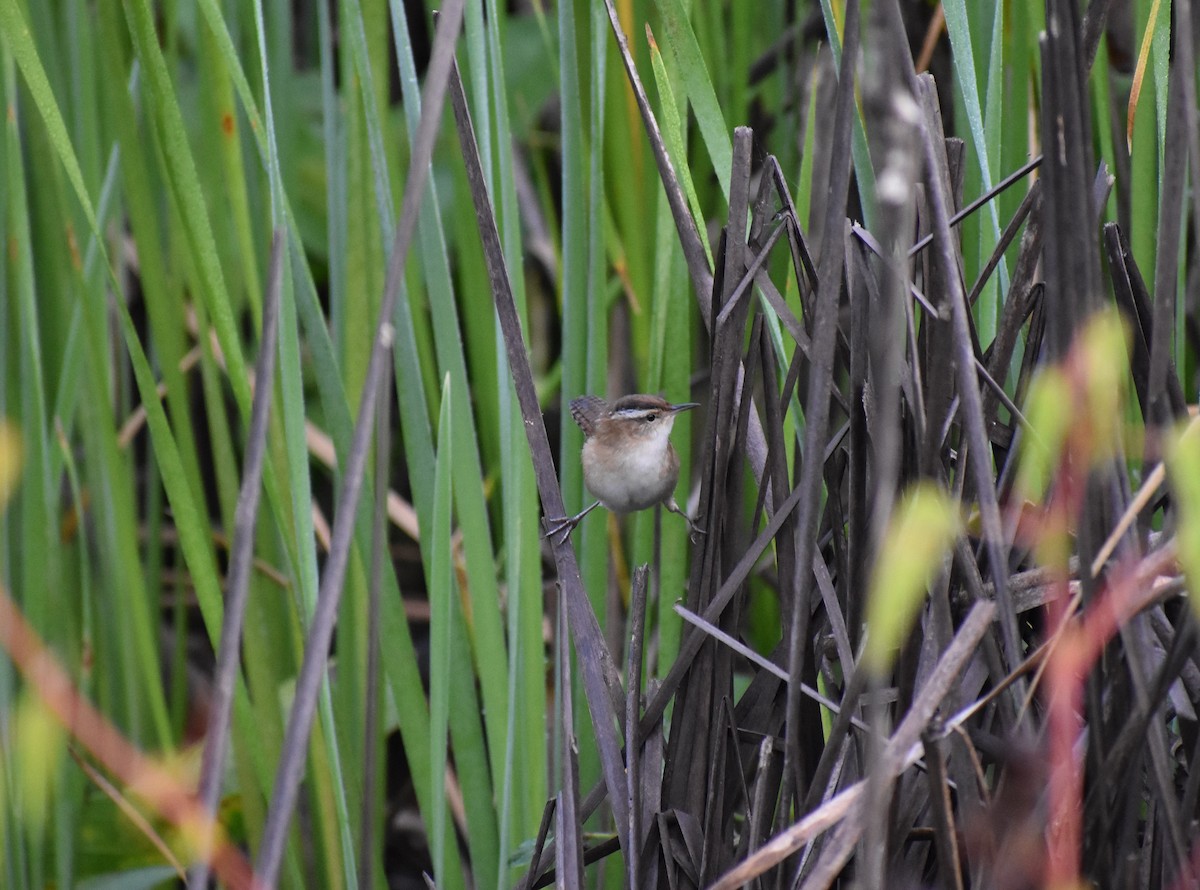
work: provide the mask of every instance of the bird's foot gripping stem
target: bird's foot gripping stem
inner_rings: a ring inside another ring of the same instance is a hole
[[[695,520],[677,504],[673,497],[667,500],[664,505],[668,511],[673,512],[683,517],[688,522],[689,538],[692,544],[697,543],[697,536],[703,536],[707,534],[707,531],[699,526]]]
[[[544,523],[547,530],[543,536],[560,544],[565,543],[572,532],[585,516],[602,503],[598,500],[574,516],[568,517],[545,517]]]

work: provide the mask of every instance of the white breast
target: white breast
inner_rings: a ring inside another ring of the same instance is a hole
[[[645,509],[663,501],[672,494],[677,476],[667,456],[669,429],[663,429],[661,435],[637,443],[637,447],[622,449],[599,449],[594,438],[585,442],[583,453],[584,479],[588,489],[607,508],[615,512],[624,513]]]

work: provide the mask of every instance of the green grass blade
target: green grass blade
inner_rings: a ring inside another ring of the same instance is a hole
[[[173,199],[177,202],[198,284],[214,325],[226,361],[230,386],[243,417],[248,416],[251,402],[246,366],[231,303],[220,265],[207,205],[198,175],[194,156],[188,143],[185,122],[155,30],[152,12],[146,0],[127,0],[125,7],[135,47],[143,65],[149,112],[154,119],[167,167],[167,180]]]
[[[663,58],[651,33],[647,30],[647,36],[650,46],[652,65],[661,105],[660,122],[664,143],[673,161],[698,231],[706,231],[704,216],[688,163],[682,123],[678,112],[679,108]],[[713,261],[711,249],[707,239],[703,239],[703,246],[711,268]]]
[[[432,559],[429,584],[430,622],[430,774],[435,777],[446,775],[449,739],[450,703],[453,652],[451,645],[452,614],[454,606],[453,573],[450,534],[452,503],[451,470],[452,414],[450,408],[450,382],[447,374],[442,390],[442,405],[438,428],[439,448],[435,468],[432,522],[429,531]],[[446,863],[447,811],[445,797],[437,794],[433,802],[430,850],[434,878],[441,878]]]
[[[956,75],[955,112],[966,118],[971,138],[968,142],[965,183],[966,198],[990,189],[994,179],[992,171],[999,166],[1002,125],[1006,119],[1000,108],[1004,82],[1000,74],[1003,67],[1003,9],[998,5],[976,4],[969,10],[965,0],[956,0],[945,7],[947,28],[950,38]],[[983,214],[965,220],[961,228],[965,273],[968,280],[973,279],[990,256],[1000,236],[1000,203],[992,200]],[[993,338],[1000,305],[999,294],[1007,292],[1008,276],[1007,265],[1002,258],[996,274],[985,287],[975,305],[975,316],[981,342],[987,344]],[[987,67],[980,67],[977,59],[987,58]],[[976,21],[976,28],[969,27],[972,16]]]
[[[694,31],[680,0],[656,0],[656,5],[662,18],[667,44],[677,65],[682,84],[695,114],[699,130],[713,164],[715,174],[727,203],[729,198],[732,163],[731,129],[727,125]]]
[[[874,225],[875,189],[874,168],[870,159],[861,107],[856,103],[853,125],[851,149],[855,176],[862,206],[865,226],[869,229]],[[836,66],[840,66],[843,41],[842,29],[844,13],[843,4],[839,3],[836,11],[833,6],[834,0],[820,0],[823,18],[826,26],[826,33]]]
[[[456,503],[463,541],[470,601],[472,657],[480,683],[491,756],[492,776],[502,777],[507,759],[503,740],[513,717],[508,699],[509,672],[492,547],[487,508],[482,484],[483,472],[477,447],[480,436],[467,399],[455,398],[452,407],[454,427],[460,431],[453,454]],[[447,246],[443,228],[436,181],[431,176],[428,199],[422,203],[419,244],[439,368],[448,373],[451,387],[457,392],[468,392],[468,378]],[[393,3],[393,21],[396,25],[396,51],[400,64],[404,105],[410,133],[415,131],[421,108],[412,51],[402,11]],[[485,798],[487,784],[472,786],[472,796]],[[503,862],[508,856],[502,849],[496,859]],[[535,732],[531,724],[526,741]],[[421,429],[409,435],[421,436]],[[522,776],[523,783],[534,779]]]

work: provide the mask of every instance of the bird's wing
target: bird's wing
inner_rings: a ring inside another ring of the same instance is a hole
[[[570,410],[572,418],[583,431],[586,436],[591,436],[595,430],[597,422],[607,408],[604,400],[598,397],[589,395],[572,400],[570,404]]]

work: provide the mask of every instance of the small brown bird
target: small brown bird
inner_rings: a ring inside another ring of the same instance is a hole
[[[586,396],[573,400],[570,405],[571,415],[586,435],[581,456],[585,486],[598,500],[573,517],[548,518],[548,536],[561,534],[563,541],[585,516],[600,504],[617,513],[635,512],[660,504],[687,519],[691,535],[704,533],[675,502],[673,492],[679,475],[679,458],[668,438],[678,413],[698,407],[697,403],[672,404],[657,395],[635,394],[625,396],[612,403],[594,396]]]

